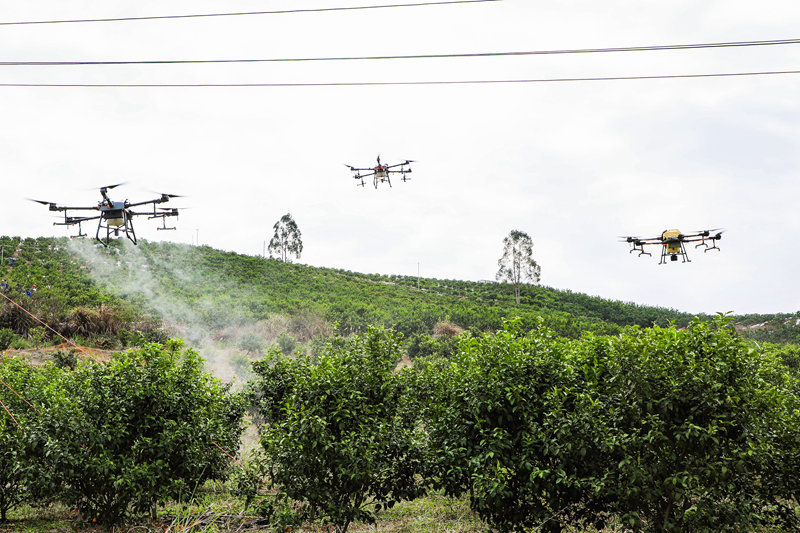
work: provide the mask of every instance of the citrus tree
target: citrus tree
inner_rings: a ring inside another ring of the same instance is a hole
[[[344,533],[354,520],[372,521],[374,509],[391,507],[400,500],[414,498],[424,491],[422,480],[416,476],[421,472],[420,430],[416,424],[416,418],[408,409],[407,372],[393,372],[401,356],[401,338],[392,332],[371,328],[366,334],[345,339],[340,337],[331,342],[316,364],[306,358],[253,365],[257,377],[253,391],[260,415],[267,422],[261,437],[268,472],[275,489],[282,491],[293,500],[303,502],[306,516],[321,518],[333,524],[338,532]]]
[[[95,519],[107,525],[118,524],[128,515],[153,511],[157,502],[189,494],[207,479],[225,477],[230,459],[222,450],[237,451],[242,428],[243,400],[229,392],[227,387],[204,371],[202,358],[191,349],[183,350],[181,341],[173,340],[164,345],[150,344],[140,349],[117,355],[107,364],[86,364],[65,375],[65,400],[44,413],[48,440],[42,452],[53,459],[57,476],[64,485],[63,501],[81,511],[85,518]]]
[[[0,401],[3,405],[0,409],[0,522],[6,522],[8,511],[23,503],[34,501],[42,503],[58,491],[58,484],[53,481],[48,462],[37,453],[38,440],[41,435],[41,425],[40,412],[57,399],[59,370],[51,367],[46,369],[37,368],[16,358],[1,358],[0,363]]]

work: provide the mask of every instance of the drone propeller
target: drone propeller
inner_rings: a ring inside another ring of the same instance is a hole
[[[716,232],[720,232],[717,234],[720,234],[726,231],[724,228],[711,228],[713,229],[699,230],[695,232],[701,236],[708,237],[711,233]]]
[[[102,191],[106,191],[110,189],[113,189],[120,186],[127,184],[129,182],[121,182],[119,183],[100,187],[101,192]]]
[[[56,205],[55,202],[44,201],[31,198],[25,198],[29,201],[35,202],[44,205]]]

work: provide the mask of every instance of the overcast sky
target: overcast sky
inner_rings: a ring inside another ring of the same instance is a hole
[[[24,198],[91,205],[99,199],[98,187],[124,181],[113,198],[137,201],[153,197],[153,191],[188,195],[170,204],[191,207],[180,215],[176,232],[155,231],[156,221],[135,220],[140,238],[202,244],[252,255],[260,254],[276,220],[290,211],[302,231],[304,250],[299,263],[361,271],[471,280],[494,279],[504,237],[514,228],[530,234],[545,286],[692,312],[770,313],[799,311],[800,229],[800,74],[655,80],[453,85],[339,87],[132,88],[0,87],[0,234],[29,237],[70,235],[70,229],[51,226],[50,212]],[[795,0],[657,0],[561,1],[505,0],[485,3],[286,14],[95,23],[0,25],[0,61],[62,61],[286,58],[531,51],[800,38],[800,4]],[[186,65],[76,66],[0,66],[0,83],[296,83],[536,79],[800,70],[800,44],[778,46],[482,58]],[[403,3],[366,0],[136,0],[0,0],[0,22],[277,10]],[[717,251],[688,250],[691,263],[658,265],[658,257],[635,257],[617,235],[657,236],[668,227],[688,232],[711,227],[727,228]],[[372,166],[378,153],[386,164],[414,158],[412,182],[360,188],[344,165]]]

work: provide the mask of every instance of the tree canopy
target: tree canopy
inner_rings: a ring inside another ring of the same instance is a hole
[[[540,279],[541,268],[533,258],[533,243],[531,238],[527,233],[513,229],[503,241],[504,249],[502,257],[498,261],[499,269],[496,276],[497,281],[510,282],[514,287],[514,291],[516,303],[520,303],[520,286],[526,282],[538,283]]]
[[[271,257],[275,257],[284,262],[289,261],[292,254],[298,259],[302,253],[303,247],[301,237],[301,233],[296,223],[289,212],[273,225],[274,234],[269,244],[268,249]]]

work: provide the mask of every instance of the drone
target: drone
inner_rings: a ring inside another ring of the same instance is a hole
[[[48,206],[50,211],[64,212],[64,220],[60,222],[54,222],[53,225],[78,226],[78,233],[69,238],[79,238],[88,236],[82,230],[82,223],[94,220],[98,221],[95,239],[106,247],[112,237],[119,237],[121,232],[136,246],[137,240],[133,225],[133,218],[140,215],[147,216],[148,220],[161,219],[163,225],[157,230],[175,230],[175,227],[167,227],[166,222],[167,217],[178,217],[178,208],[164,208],[156,206],[180,195],[162,193],[158,199],[130,203],[127,199],[123,201],[112,201],[107,192],[123,184],[119,183],[112,185],[104,186],[99,189],[103,199],[94,206],[62,206],[52,202],[30,199],[32,201]],[[99,214],[70,216],[69,211],[99,211]],[[138,211],[133,209],[152,204],[152,210]],[[101,230],[105,230],[104,236]]]
[[[629,236],[621,237],[622,241],[631,244],[632,248],[628,253],[639,252],[638,256],[646,255],[651,256],[652,254],[644,250],[644,245],[661,245],[661,255],[659,264],[666,264],[668,255],[671,262],[678,261],[678,257],[682,257],[682,262],[691,262],[686,251],[685,243],[697,242],[694,248],[704,247],[704,253],[713,250],[720,250],[716,242],[721,239],[724,230],[717,228],[715,229],[704,230],[689,234],[683,234],[679,229],[668,229],[663,231],[659,237],[645,238]]]
[[[376,190],[379,183],[387,182],[391,188],[390,174],[400,174],[403,182],[409,181],[411,178],[406,175],[412,172],[409,164],[415,161],[410,160],[392,165],[385,165],[381,163],[380,156],[377,156],[377,166],[370,168],[358,168],[345,164],[354,174],[353,178],[360,181],[359,186],[365,186],[364,178],[373,177],[373,183]]]

